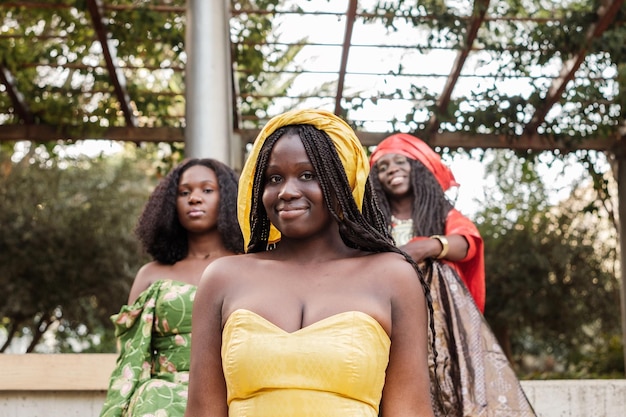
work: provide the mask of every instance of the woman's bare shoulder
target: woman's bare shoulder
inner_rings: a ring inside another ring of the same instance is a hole
[[[217,259],[207,266],[202,275],[202,281],[206,281],[210,280],[214,281],[227,280],[248,275],[257,268],[258,258],[255,254],[238,254],[240,255],[225,256]]]
[[[172,267],[172,266],[161,263],[157,261],[152,261],[145,264],[138,270],[137,274],[136,279],[139,278],[143,279],[145,277],[149,277],[155,274],[160,274]]]
[[[362,269],[367,271],[377,279],[382,280],[386,286],[392,286],[402,290],[417,288],[421,286],[420,279],[420,273],[416,269],[403,255],[393,252],[387,252],[383,253],[376,253],[369,257],[368,264]]]
[[[165,277],[165,273],[169,267],[156,261],[152,261],[143,265],[138,271],[135,277],[129,294],[128,303],[132,303],[140,294],[156,281]]]
[[[395,252],[382,252],[378,253],[374,253],[368,256],[364,257],[372,266],[376,265],[380,268],[391,268],[400,270],[413,270],[412,265],[408,261],[402,254]]]
[[[238,254],[220,257],[212,262],[207,266],[207,270],[217,271],[228,270],[235,268],[245,268],[249,267],[257,262],[258,258],[258,254],[254,253],[250,254]]]

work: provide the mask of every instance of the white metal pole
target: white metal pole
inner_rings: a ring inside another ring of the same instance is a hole
[[[186,69],[186,107],[185,152],[186,157],[212,157],[230,165],[232,161],[230,147],[232,131],[231,69],[230,58],[229,26],[226,0],[187,0],[186,47],[187,58]]]

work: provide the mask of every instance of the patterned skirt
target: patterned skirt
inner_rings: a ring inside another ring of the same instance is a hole
[[[485,319],[481,313],[463,282],[452,268],[438,262],[430,262],[422,265],[426,280],[429,284],[433,303],[435,332],[436,370],[434,366],[432,346],[430,352],[431,393],[436,416],[459,417],[532,417],[536,415],[523,390],[511,365]]]

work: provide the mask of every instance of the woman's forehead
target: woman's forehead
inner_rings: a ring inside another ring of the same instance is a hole
[[[379,164],[387,162],[394,160],[405,160],[409,159],[408,157],[402,154],[396,153],[388,153],[383,155],[377,160],[376,164]]]

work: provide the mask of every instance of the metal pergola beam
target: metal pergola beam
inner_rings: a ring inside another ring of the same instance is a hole
[[[128,126],[137,126],[137,120],[134,114],[131,104],[131,100],[126,87],[126,79],[117,61],[117,56],[114,45],[110,42],[107,30],[103,20],[103,16],[101,12],[102,6],[101,0],[87,0],[87,7],[90,14],[96,35],[102,47],[102,51],[110,78],[110,81],[113,86],[115,94],[118,100],[126,122]]]
[[[525,133],[529,135],[534,135],[537,131],[538,127],[544,122],[546,116],[550,110],[561,98],[568,83],[574,79],[576,72],[584,61],[591,43],[604,32],[613,21],[617,13],[625,0],[604,0],[597,11],[598,21],[590,26],[585,37],[585,40],[576,54],[565,62],[560,72],[559,76],[554,79],[541,106],[537,108],[531,120],[525,128]]]
[[[347,63],[351,44],[352,34],[355,21],[358,2],[358,0],[350,0],[346,14],[346,24],[342,49],[342,53],[338,77],[337,92],[335,100],[335,105],[334,112],[337,116],[343,114],[341,104],[343,93],[346,74]]]
[[[437,109],[439,114],[445,113],[448,108],[452,93],[458,81],[463,67],[472,48],[480,27],[484,21],[490,0],[475,0],[471,18],[469,21],[464,44],[458,53],[443,90],[437,102]],[[437,113],[433,113],[423,136],[429,138],[438,130],[440,123]]]
[[[17,87],[13,76],[10,70],[0,61],[0,81],[5,87],[15,111],[15,112],[23,123],[28,124],[34,124],[35,120],[34,116],[30,110],[28,105],[24,99],[24,97]]]

